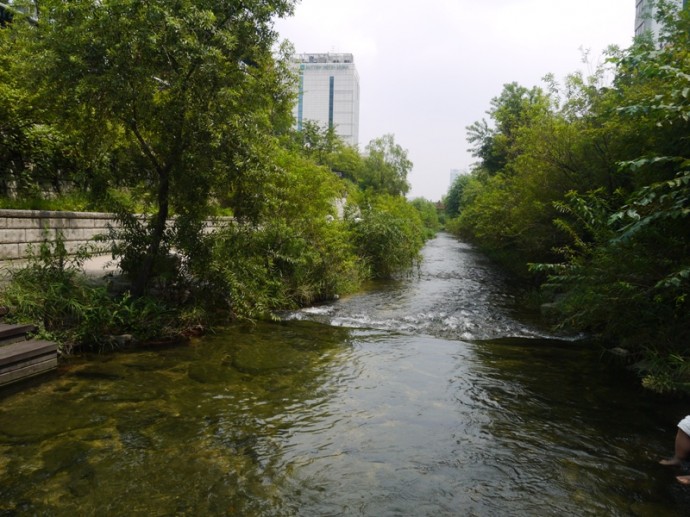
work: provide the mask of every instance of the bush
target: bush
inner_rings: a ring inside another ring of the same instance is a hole
[[[315,223],[309,230],[288,224],[284,221],[274,219],[259,227],[239,224],[231,224],[215,233],[212,239],[212,254],[207,264],[197,263],[192,269],[192,275],[197,279],[199,289],[207,294],[202,297],[216,307],[229,311],[229,316],[237,318],[269,318],[272,311],[297,307],[333,298],[337,295],[353,291],[360,283],[363,276],[361,267],[348,242],[343,224],[336,221]]]
[[[382,196],[370,201],[368,206],[358,216],[350,215],[350,226],[357,254],[364,260],[373,278],[390,278],[407,271],[420,261],[420,251],[424,243],[424,229],[419,214],[403,197]]]
[[[438,232],[441,227],[441,224],[436,204],[423,198],[416,198],[411,201],[411,204],[418,212],[424,228],[424,239],[430,239]]]
[[[88,258],[88,250],[82,247],[75,256],[68,256],[62,238],[61,234],[54,242],[44,241],[36,253],[31,253],[27,267],[10,272],[8,284],[0,295],[0,302],[11,310],[6,317],[8,321],[34,324],[38,326],[38,334],[41,338],[57,341],[62,353],[68,353],[74,346],[99,351],[121,345],[113,336],[131,334],[134,340],[143,341],[176,335],[180,332],[175,324],[176,320],[172,312],[159,302],[150,298],[133,299],[126,294],[120,297],[111,296],[106,286],[93,286],[88,284],[81,268],[84,260]]]
[[[364,276],[361,262],[355,254],[346,225],[337,219],[334,201],[342,197],[346,186],[338,177],[328,170],[293,152],[279,151],[275,158],[281,168],[279,172],[269,177],[263,186],[267,194],[259,222],[254,224],[242,220],[228,225],[211,236],[202,237],[198,246],[186,246],[186,250],[196,249],[188,255],[186,275],[195,280],[207,300],[215,300],[213,304],[233,317],[246,318],[269,317],[272,311],[300,306],[328,299],[356,289]]]

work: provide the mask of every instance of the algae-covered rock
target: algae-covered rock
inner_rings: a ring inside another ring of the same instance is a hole
[[[216,364],[201,361],[199,362],[193,362],[189,365],[187,374],[189,378],[199,383],[206,384],[228,383],[236,374],[229,363],[223,362]]]
[[[291,347],[259,346],[247,346],[238,350],[234,356],[232,364],[238,370],[246,373],[259,374],[282,369],[296,369],[305,365],[308,359],[306,354],[295,350]]]
[[[48,475],[52,475],[63,470],[73,470],[75,466],[83,464],[87,461],[89,450],[88,445],[82,442],[67,441],[69,442],[59,443],[43,452],[43,467],[41,470]]]
[[[44,399],[39,403],[20,406],[12,406],[0,409],[0,437],[11,443],[18,441],[25,443],[34,441],[38,442],[50,437],[78,429],[91,427],[97,424],[98,418],[86,411],[75,411],[75,407],[70,404],[61,405]]]

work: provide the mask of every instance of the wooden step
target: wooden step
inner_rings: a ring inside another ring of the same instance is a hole
[[[53,342],[38,340],[27,340],[0,347],[0,386],[2,386],[50,371],[57,367],[57,345]]]
[[[17,324],[15,325],[11,324],[0,324],[0,346],[26,340],[27,338],[26,334],[36,331],[36,326],[28,324]]]

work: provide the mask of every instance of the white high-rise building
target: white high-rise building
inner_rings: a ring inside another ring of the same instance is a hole
[[[358,145],[359,133],[359,100],[360,94],[359,79],[352,54],[332,53],[310,53],[295,55],[295,64],[298,70],[299,87],[297,100],[293,112],[298,130],[301,130],[305,121],[313,121],[324,127],[334,127],[336,133],[348,144],[354,146]]]
[[[655,40],[658,38],[660,32],[661,26],[655,19],[655,8],[656,0],[636,0],[635,36],[640,36],[646,33],[651,33]],[[672,4],[676,4],[678,8],[683,8],[687,7],[688,0],[668,0]]]

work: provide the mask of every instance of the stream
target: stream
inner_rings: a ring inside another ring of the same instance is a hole
[[[667,516],[690,515],[690,489],[674,481],[678,471],[657,465],[660,458],[672,454],[676,422],[690,412],[684,402],[665,399],[643,390],[638,380],[582,340],[553,333],[521,309],[519,291],[473,248],[444,233],[427,243],[422,264],[409,278],[377,284],[362,292],[325,305],[284,314],[280,322],[234,326],[184,346],[127,351],[115,354],[70,358],[57,373],[0,393],[0,516],[57,515],[425,516],[525,516],[540,515]]]

